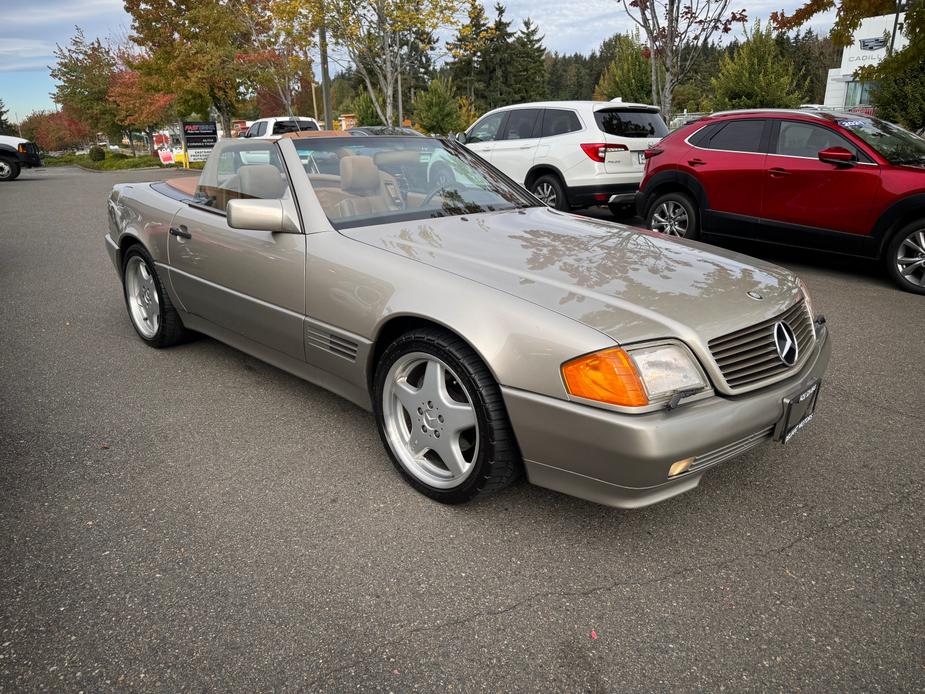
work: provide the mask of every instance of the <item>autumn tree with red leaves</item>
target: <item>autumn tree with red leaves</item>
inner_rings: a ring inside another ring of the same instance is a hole
[[[56,112],[38,111],[34,112],[25,118],[20,125],[24,137],[37,143],[43,151],[58,151],[78,147],[90,140],[93,133],[92,128],[78,118],[66,107],[62,110]]]
[[[111,75],[107,99],[115,105],[119,121],[129,130],[137,130],[147,133],[149,145],[153,142],[153,131],[170,119],[176,96],[155,91],[146,85],[142,75],[137,71],[126,67]]]

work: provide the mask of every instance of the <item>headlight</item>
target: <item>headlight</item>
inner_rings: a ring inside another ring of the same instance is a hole
[[[703,388],[705,384],[699,370],[685,349],[677,345],[661,345],[632,350],[629,353],[636,365],[650,400],[656,400],[677,391]]]
[[[802,280],[798,278],[797,283],[800,290],[808,312],[814,336],[815,338],[815,314],[810,294],[806,285]]]
[[[705,383],[700,371],[686,350],[678,345],[659,345],[633,349],[626,351],[620,348],[611,348],[579,357],[562,365],[562,373],[568,392],[574,396],[619,406],[640,407],[678,391],[705,388]]]

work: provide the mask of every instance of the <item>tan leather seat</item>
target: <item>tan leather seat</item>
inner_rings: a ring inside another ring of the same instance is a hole
[[[368,215],[393,209],[386,196],[380,171],[370,156],[355,155],[342,158],[340,162],[341,190],[348,195],[335,206],[335,217],[352,217]]]
[[[278,168],[270,164],[253,164],[241,166],[237,172],[239,179],[239,189],[242,197],[247,197],[265,199],[279,199],[284,195],[286,188],[286,182]]]

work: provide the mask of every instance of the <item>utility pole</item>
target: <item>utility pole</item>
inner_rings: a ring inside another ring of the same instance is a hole
[[[322,85],[322,95],[325,123],[325,127],[328,131],[334,129],[332,121],[333,120],[330,95],[330,81],[328,69],[327,39],[325,21],[325,10],[323,2],[321,8],[321,16],[319,30],[319,42]]]

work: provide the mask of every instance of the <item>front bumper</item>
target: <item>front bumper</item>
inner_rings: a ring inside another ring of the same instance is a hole
[[[532,483],[602,504],[622,508],[634,508],[653,504],[696,487],[705,470],[771,438],[773,428],[783,414],[783,398],[824,374],[830,356],[831,346],[826,325],[820,325],[814,354],[799,373],[789,379],[746,395],[735,397],[716,396],[683,405],[674,410],[635,415],[617,413],[507,387],[502,388],[505,403],[524,458],[528,478]],[[690,472],[669,480],[667,472],[673,463],[690,457],[698,458]]]

